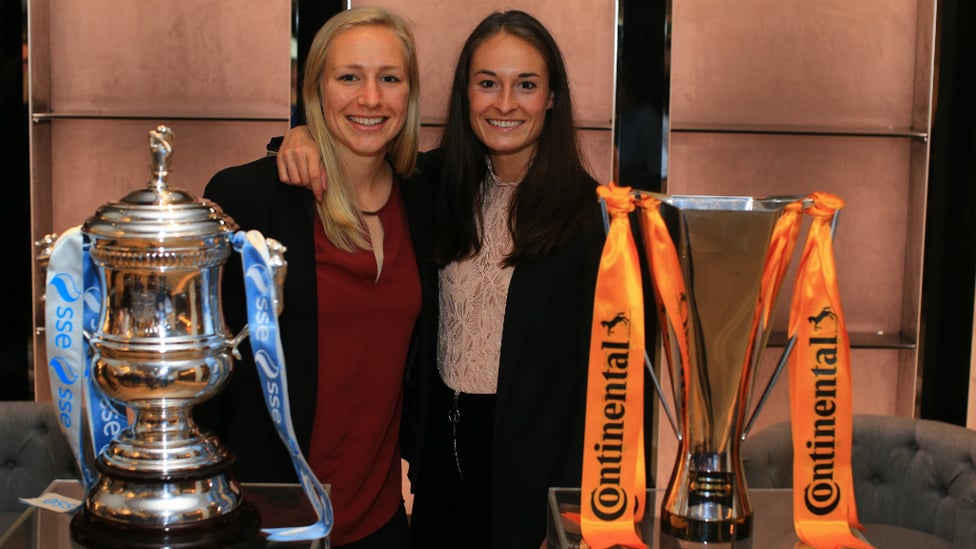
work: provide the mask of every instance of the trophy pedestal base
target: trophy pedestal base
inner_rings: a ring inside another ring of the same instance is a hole
[[[75,547],[86,549],[157,549],[161,547],[172,549],[193,549],[207,547],[218,547],[230,549],[246,549],[265,546],[265,540],[260,535],[260,518],[256,509],[247,503],[242,503],[238,508],[223,516],[199,522],[162,528],[147,528],[108,520],[95,516],[82,506],[71,521],[71,536]]]
[[[750,539],[752,532],[752,519],[751,514],[738,519],[712,520],[707,521],[699,519],[683,517],[672,514],[666,510],[662,510],[661,519],[661,532],[677,540],[687,541],[694,544],[727,543]]]

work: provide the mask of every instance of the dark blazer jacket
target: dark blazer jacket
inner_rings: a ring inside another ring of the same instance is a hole
[[[317,328],[317,302],[313,233],[313,224],[318,222],[311,190],[280,183],[274,158],[266,157],[243,165],[227,168],[215,174],[204,190],[204,198],[212,200],[243,229],[254,229],[286,246],[287,270],[283,290],[283,310],[279,318],[280,331],[285,357],[290,408],[297,440],[304,453],[308,453],[316,402],[318,363]],[[249,344],[246,340],[239,347],[243,358],[235,364],[230,382],[216,397],[196,407],[195,416],[203,429],[212,432],[237,455],[233,470],[239,480],[254,482],[297,482],[293,464],[269,417],[261,391]],[[431,262],[432,208],[431,185],[425,177],[418,176],[399,183],[406,208],[422,286],[422,312],[416,328],[408,363],[428,351],[422,347],[434,339],[428,335],[421,338],[422,327],[431,325],[428,317],[436,308],[436,272]],[[224,317],[229,330],[236,335],[246,322],[241,259],[234,253],[225,266],[221,282]]]
[[[500,359],[492,462],[491,547],[534,548],[544,538],[548,488],[555,486],[578,486],[581,478],[587,367],[595,283],[603,241],[602,226],[597,225],[545,258],[519,264],[513,272],[507,300]]]

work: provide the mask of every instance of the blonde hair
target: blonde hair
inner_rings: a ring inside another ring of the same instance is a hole
[[[304,70],[303,96],[307,126],[314,140],[318,143],[328,179],[328,190],[317,208],[327,237],[335,246],[345,251],[366,250],[372,249],[362,221],[362,215],[352,196],[351,182],[337,152],[334,138],[327,127],[322,105],[321,88],[326,58],[333,40],[344,31],[361,26],[376,26],[388,29],[400,40],[406,60],[410,87],[405,125],[389,145],[387,153],[396,173],[402,177],[409,177],[415,171],[420,129],[419,86],[419,69],[414,38],[408,23],[401,17],[385,9],[376,7],[356,7],[341,12],[329,19],[317,32],[310,46]]]

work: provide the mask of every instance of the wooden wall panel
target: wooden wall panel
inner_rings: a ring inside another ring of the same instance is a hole
[[[287,0],[170,0],[166,2],[122,2],[115,0],[50,0],[50,44],[36,46],[51,48],[51,110],[55,112],[78,112],[109,115],[150,113],[173,116],[182,115],[288,117],[291,88],[289,57],[291,38],[290,21],[291,3]]]
[[[697,123],[867,126],[905,128],[911,126],[915,85],[916,35],[918,25],[917,0],[819,0],[813,3],[803,0],[737,0],[734,4],[721,0],[673,1],[672,82],[671,109],[673,124]]]
[[[171,188],[184,190],[199,198],[211,176],[222,168],[251,161],[261,156],[270,137],[283,134],[288,128],[287,122],[252,122],[161,120],[156,121],[134,120],[86,120],[59,121],[52,131],[52,148],[57,151],[57,161],[52,163],[52,188],[55,199],[52,204],[53,225],[59,231],[84,222],[102,203],[119,201],[130,192],[145,188],[150,180],[149,168],[152,160],[149,148],[148,132],[160,124],[168,125],[174,132],[172,166],[168,180]]]

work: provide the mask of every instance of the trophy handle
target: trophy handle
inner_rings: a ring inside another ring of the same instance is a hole
[[[668,418],[673,431],[679,442],[683,436],[679,428],[673,411],[668,405],[665,394],[655,373],[653,365],[645,349],[644,356],[645,365],[650,375],[657,393],[660,400],[661,406],[664,410]]]
[[[796,337],[794,334],[787,342],[777,365],[773,373],[764,389],[760,394],[760,398],[752,414],[746,424],[741,435],[741,439],[744,440],[750,432],[760,412],[787,362],[796,341]],[[840,210],[834,212],[831,222],[830,234],[832,239],[834,238],[840,213]]]
[[[249,333],[248,327],[246,324],[237,335],[232,339],[230,343],[231,347],[231,352],[233,356],[236,360],[241,360],[242,357],[238,348],[241,343],[248,337]]]
[[[762,392],[760,394],[760,398],[752,414],[746,424],[740,437],[742,441],[747,437],[767,399],[787,362],[796,341],[796,336],[792,336],[787,342],[777,365],[773,373]]]
[[[266,238],[265,240],[269,254],[269,264],[272,270],[275,289],[273,300],[278,317],[283,310],[283,286],[287,272],[287,262],[284,257],[287,247],[277,240],[272,238]],[[242,358],[238,347],[249,335],[249,329],[247,323],[241,330],[230,342],[232,355],[238,360]]]

